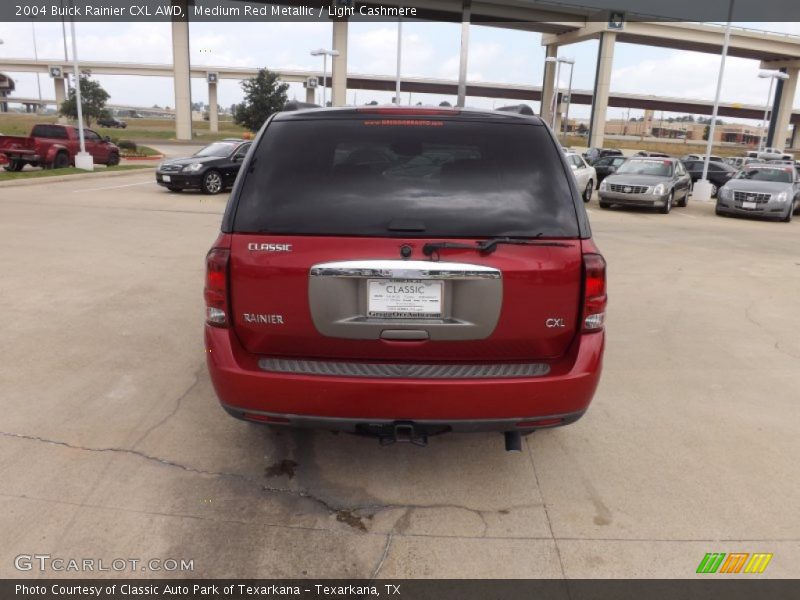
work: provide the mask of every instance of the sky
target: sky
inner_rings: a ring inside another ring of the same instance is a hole
[[[312,69],[321,69],[321,58],[309,56],[310,49],[331,46],[332,30],[330,22],[246,23],[218,23],[194,22],[190,24],[190,59],[193,65]],[[616,43],[611,82],[611,91],[713,100],[720,57],[716,55]],[[540,34],[473,25],[470,29],[469,81],[541,85],[545,55]],[[171,35],[169,23],[116,23],[76,23],[79,58],[89,60],[153,63],[171,63]],[[403,26],[402,75],[455,79],[459,70],[460,24],[406,21]],[[394,23],[351,23],[349,30],[348,60],[350,73],[395,76],[397,27]],[[140,106],[174,106],[171,78],[97,75],[97,79],[111,95],[110,103]],[[759,61],[728,57],[721,97],[723,101],[765,105],[769,81],[757,77]],[[575,58],[573,88],[592,90],[598,46],[596,39],[561,47],[558,55]],[[0,58],[34,58],[33,30],[31,24],[0,23]],[[64,50],[61,22],[35,24],[36,51],[40,59],[53,58],[63,62]],[[238,80],[221,80],[218,93],[220,106],[229,106],[243,99]],[[35,74],[11,73],[17,84],[17,96],[38,97],[37,83]],[[348,103],[389,102],[392,93],[348,90]],[[739,25],[800,35],[800,23],[760,23]],[[206,83],[196,78],[192,83],[192,101],[208,102]],[[454,103],[455,97],[414,94],[411,103],[437,104],[444,99]],[[466,104],[481,107],[501,106],[505,101],[470,97]],[[47,75],[41,75],[42,97],[54,98],[53,83]],[[589,106],[572,105],[571,117],[589,117]],[[305,94],[299,83],[290,86],[289,96],[304,100]],[[610,108],[608,118],[626,117],[628,109]],[[567,87],[568,68],[561,69],[561,87]],[[640,116],[642,111],[630,110],[630,117]],[[409,102],[408,94],[403,94],[403,103]]]

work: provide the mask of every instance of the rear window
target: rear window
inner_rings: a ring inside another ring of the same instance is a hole
[[[57,125],[35,125],[32,130],[32,137],[36,137],[56,139],[69,139],[65,128]]]
[[[250,171],[243,180],[233,225],[234,231],[308,235],[480,237],[488,236],[515,236],[578,237],[578,223],[569,185],[559,150],[543,127],[537,125],[422,119],[368,119],[338,120],[277,121],[269,125],[252,159]]]

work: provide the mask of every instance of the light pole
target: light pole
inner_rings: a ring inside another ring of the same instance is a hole
[[[35,60],[38,62],[38,53],[36,35],[34,21],[31,21],[33,43],[34,55]],[[41,109],[41,99],[42,101],[40,74],[37,72],[36,74],[39,104],[37,108],[38,113]]]
[[[402,45],[402,17],[398,17],[397,34],[397,42],[396,87],[396,102],[398,106],[400,103],[401,79],[401,67]]]
[[[327,96],[326,92],[327,82],[327,57],[329,56],[334,57],[339,55],[339,50],[330,50],[319,48],[319,49],[311,51],[311,56],[323,56],[323,101],[322,106],[325,107],[327,103]]]
[[[80,77],[74,19],[72,17],[70,22],[72,42],[73,66],[73,70],[75,81],[75,94],[78,122],[79,143],[80,151],[75,157],[75,167],[85,170],[93,171],[93,159],[92,155],[86,152],[83,125],[82,100],[80,86]]]
[[[769,114],[773,87],[775,80],[779,79],[783,80],[788,79],[788,75],[780,71],[761,71],[757,74],[759,78],[770,78],[770,84],[766,102],[764,114],[760,129],[760,135],[758,149],[759,153],[762,149],[764,138],[764,131],[767,126],[768,112]]]

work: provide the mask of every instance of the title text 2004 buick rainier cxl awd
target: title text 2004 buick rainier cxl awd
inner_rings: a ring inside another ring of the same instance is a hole
[[[603,323],[606,304],[605,262],[593,242],[582,198],[556,140],[541,119],[511,111],[371,107],[280,112],[267,120],[244,162],[226,209],[219,237],[207,255],[205,339],[210,376],[222,406],[235,417],[275,425],[322,428],[378,436],[382,442],[407,441],[423,444],[429,435],[447,432],[497,431],[505,433],[507,449],[520,449],[520,434],[573,422],[586,411],[600,378],[604,341]]]

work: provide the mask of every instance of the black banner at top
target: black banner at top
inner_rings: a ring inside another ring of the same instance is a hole
[[[182,20],[214,22],[268,22],[315,21],[343,18],[359,21],[395,21],[399,18],[429,21],[461,22],[463,0],[438,0],[434,3],[424,0],[283,0],[279,2],[248,0],[1,0],[0,5],[0,22],[55,21],[72,18],[77,22],[136,22]],[[509,2],[473,3],[471,10],[471,21],[478,24],[529,23],[547,23],[557,28],[570,23],[603,23],[611,29],[624,29],[625,23],[633,21],[665,21],[726,22],[733,7],[732,20],[737,23],[758,22],[800,22],[800,2],[793,0],[563,0],[549,2],[541,0],[509,0]]]

